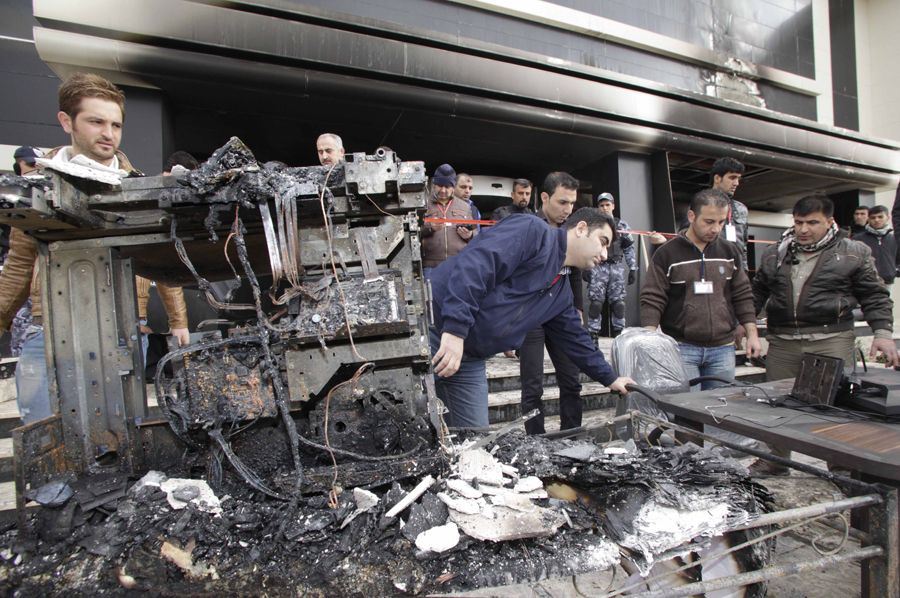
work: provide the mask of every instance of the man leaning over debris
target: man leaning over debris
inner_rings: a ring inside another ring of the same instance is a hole
[[[437,267],[432,274],[434,326],[430,332],[437,393],[449,409],[448,425],[455,427],[482,427],[488,424],[487,386],[484,360],[495,354],[521,345],[527,333],[539,326],[556,339],[563,352],[584,372],[615,391],[625,393],[625,384],[634,382],[629,378],[617,377],[582,325],[574,306],[572,292],[564,271],[568,267],[589,268],[605,259],[606,251],[615,234],[611,218],[592,209],[577,210],[561,228],[552,228],[543,220],[526,215],[512,215],[477,237],[466,250]]]
[[[847,364],[856,363],[853,309],[859,306],[874,335],[870,351],[872,358],[879,351],[883,353],[889,366],[897,366],[900,360],[892,335],[893,305],[887,289],[876,272],[869,248],[861,242],[850,240],[833,220],[833,202],[823,195],[811,195],[798,200],[793,209],[793,226],[785,231],[780,242],[767,248],[763,255],[752,286],[757,313],[767,312],[768,347],[765,378],[772,380],[797,377],[804,352],[844,359]],[[759,460],[750,467],[757,474],[788,475],[788,468]],[[790,452],[775,448],[772,453],[789,458]]]
[[[124,176],[137,172],[119,148],[124,120],[124,94],[112,83],[97,75],[76,72],[60,87],[58,120],[66,133],[70,135],[71,145],[52,149],[44,158],[53,162],[68,162],[95,170]],[[29,423],[51,416],[44,346],[40,281],[37,265],[38,243],[19,229],[13,229],[9,258],[0,277],[0,330],[7,330],[16,311],[31,293],[33,324],[28,329],[16,371],[17,401],[23,422]]]

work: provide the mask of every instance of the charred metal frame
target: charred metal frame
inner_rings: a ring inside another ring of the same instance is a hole
[[[846,528],[842,531],[860,541],[860,548],[825,555],[817,559],[768,567],[760,570],[691,584],[672,589],[628,595],[658,598],[696,595],[723,589],[738,587],[763,581],[812,571],[841,562],[859,562],[861,566],[861,588],[863,596],[900,598],[900,505],[898,501],[898,488],[879,483],[867,483],[720,439],[697,430],[654,417],[637,411],[632,411],[598,426],[584,427],[553,434],[554,438],[588,436],[601,440],[613,439],[623,423],[629,423],[632,434],[638,437],[643,426],[668,429],[678,434],[680,439],[713,443],[795,469],[851,488],[853,496],[846,498],[761,515],[746,524],[736,526],[727,531],[778,525],[793,521],[808,523],[826,515],[850,510],[857,522],[862,521],[863,530],[851,526],[851,522],[845,520]],[[627,588],[619,588],[605,595],[609,598],[620,595]],[[695,567],[699,563],[693,563],[685,567]]]
[[[218,396],[237,405],[238,420],[276,416],[284,394],[285,411],[309,419],[310,445],[321,446],[320,435],[330,432],[335,453],[341,454],[342,440],[352,447],[366,417],[439,422],[439,408],[429,390],[428,304],[417,233],[425,201],[425,171],[422,162],[399,162],[390,151],[350,154],[340,166],[287,169],[259,165],[238,139],[228,143],[247,152],[251,159],[212,177],[208,188],[171,177],[124,178],[120,188],[52,172],[52,189],[6,187],[0,221],[26,230],[42,242],[39,260],[51,402],[57,415],[14,431],[17,500],[22,517],[25,490],[61,472],[142,471],[184,448],[169,428],[165,395],[157,397],[163,411],[148,405],[136,304],[134,274],[173,284],[197,282],[218,306],[242,322],[262,314],[257,282],[255,305],[214,299],[209,281],[233,279],[236,273],[256,282],[256,272],[273,274],[272,305],[257,324],[236,323],[228,333],[239,342],[200,341],[202,347],[221,352],[195,356],[213,365],[184,375],[189,393],[215,392],[190,408],[189,419],[218,417]],[[251,341],[262,330],[266,357],[257,370],[227,357],[234,346]],[[402,461],[411,448],[383,439],[398,452],[396,469],[414,471],[418,466]],[[356,370],[355,381],[368,363],[375,369],[351,389],[338,389]],[[289,183],[287,191],[266,195],[266,186],[277,177]],[[234,183],[243,179],[265,192],[255,198]],[[339,294],[344,308],[315,299]],[[364,480],[365,466],[346,473],[347,479]],[[192,349],[173,353],[182,368]],[[279,342],[279,355],[271,355],[266,338]],[[414,438],[430,433],[419,422],[412,431]],[[326,398],[331,400],[331,422],[321,411]],[[280,298],[275,294],[280,278],[288,289]],[[214,365],[223,355],[228,362],[220,371]],[[359,304],[348,312],[346,296]],[[223,436],[210,433],[209,438],[222,444]],[[296,489],[305,482],[298,468]],[[313,471],[311,482],[323,477]]]

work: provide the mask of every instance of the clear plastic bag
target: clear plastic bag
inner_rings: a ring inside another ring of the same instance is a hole
[[[671,337],[659,331],[649,331],[643,328],[634,327],[626,329],[614,340],[611,351],[612,366],[619,376],[629,376],[639,385],[662,394],[671,394],[689,391],[688,378],[682,361],[677,342]]]
[[[639,386],[664,394],[671,394],[689,391],[688,377],[683,365],[677,343],[673,338],[659,331],[651,331],[638,327],[627,328],[614,340],[611,351],[611,365],[618,375],[631,377]],[[632,410],[641,412],[663,420],[668,421],[667,415],[648,397],[638,392],[632,392],[618,400],[616,414],[621,415]],[[617,429],[617,434],[622,438],[630,435],[626,429]]]

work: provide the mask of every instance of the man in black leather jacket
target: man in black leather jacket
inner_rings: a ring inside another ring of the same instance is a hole
[[[865,244],[848,239],[835,223],[833,217],[834,204],[826,196],[812,195],[799,200],[793,210],[794,225],[784,233],[780,242],[769,247],[764,253],[753,281],[754,302],[757,313],[767,312],[767,338],[769,345],[766,363],[768,381],[796,377],[804,353],[816,353],[843,359],[848,364],[855,363],[855,341],[853,309],[859,306],[874,335],[869,356],[882,352],[889,366],[896,366],[900,361],[892,336],[893,306],[888,290],[875,271],[870,250]],[[787,475],[786,468],[775,467],[764,461],[759,461],[751,468],[758,473]]]

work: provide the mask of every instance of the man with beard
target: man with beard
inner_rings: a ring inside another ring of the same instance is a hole
[[[522,178],[513,180],[513,189],[511,195],[512,203],[497,208],[493,213],[493,220],[498,221],[512,214],[533,214],[529,206],[531,201],[533,186],[530,180]]]

